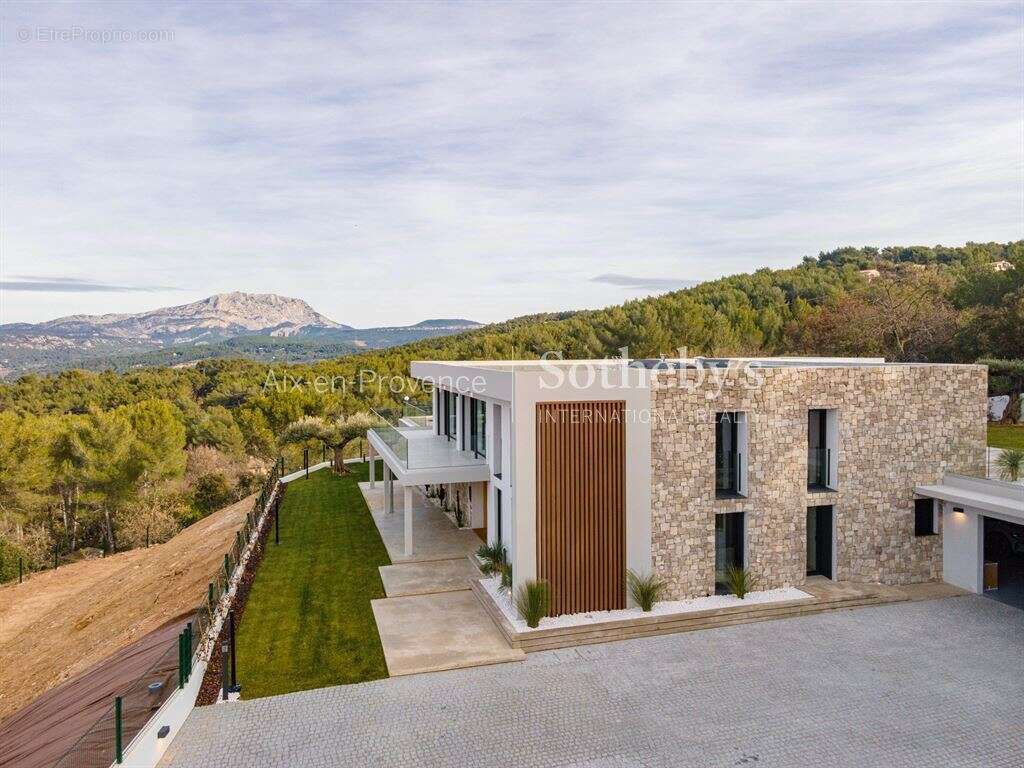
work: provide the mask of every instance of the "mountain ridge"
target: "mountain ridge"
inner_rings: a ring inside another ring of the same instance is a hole
[[[131,367],[240,354],[277,362],[284,353],[289,361],[311,361],[367,349],[382,348],[481,327],[479,323],[463,319],[428,319],[413,325],[360,329],[331,320],[301,299],[274,294],[234,292],[216,294],[194,302],[135,313],[73,314],[38,323],[0,323],[0,378],[31,372],[53,372],[72,367],[126,369]],[[288,341],[287,347],[258,339]]]

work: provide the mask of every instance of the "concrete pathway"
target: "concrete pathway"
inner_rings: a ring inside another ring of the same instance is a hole
[[[375,489],[369,489],[369,482],[358,483],[387,550],[392,563],[433,561],[447,559],[464,558],[475,551],[483,542],[469,529],[456,529],[448,518],[433,505],[426,500],[419,489],[413,489],[413,533],[414,551],[411,557],[404,556],[404,514],[401,488],[396,485],[395,498],[395,511],[390,514],[383,513],[383,482],[377,482]]]
[[[383,484],[371,490],[368,483],[360,483],[361,490],[393,563],[379,569],[386,596],[371,603],[390,676],[396,676],[523,660],[525,656],[522,650],[512,648],[470,589],[470,580],[481,576],[470,557],[482,543],[473,531],[456,529],[448,518],[423,497],[419,489],[414,490],[414,556],[403,558],[403,513],[399,507],[390,515],[383,512]]]
[[[1019,704],[1024,699],[1023,612],[976,595],[931,601],[898,603],[857,610],[531,654],[525,662],[382,680],[196,709],[165,755],[164,768],[330,768],[431,768],[454,765],[478,768],[680,768],[684,766],[766,768],[1020,768],[1024,763],[1024,729]]]
[[[481,572],[467,557],[435,561],[404,563],[380,567],[379,571],[387,597],[399,597],[465,590],[469,589],[469,580],[481,578]]]
[[[393,676],[438,671],[523,660],[526,653],[511,647],[493,623],[474,594],[468,590],[422,595],[379,599],[371,602],[389,673]]]

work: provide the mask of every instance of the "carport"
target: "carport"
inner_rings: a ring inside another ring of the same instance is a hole
[[[943,577],[946,582],[1024,609],[1024,484],[947,474],[939,485],[915,486],[915,495],[935,500],[942,517],[943,547]]]

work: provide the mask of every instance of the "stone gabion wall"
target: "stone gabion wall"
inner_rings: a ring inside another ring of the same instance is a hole
[[[747,564],[757,590],[803,584],[806,571],[806,511],[809,506],[833,504],[836,521],[836,580],[900,584],[939,580],[943,574],[941,536],[914,537],[913,486],[938,482],[947,471],[981,476],[984,471],[986,435],[987,375],[984,366],[893,365],[838,368],[787,368],[717,371],[703,381],[679,382],[675,374],[660,373],[652,385],[652,564],[669,583],[671,600],[710,594],[714,591],[714,526],[716,513],[745,511]],[[715,499],[715,414],[724,411],[743,411],[748,419],[747,498]],[[817,408],[838,410],[838,486],[835,492],[807,491],[807,410]]]

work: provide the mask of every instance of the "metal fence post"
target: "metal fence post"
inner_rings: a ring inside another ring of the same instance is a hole
[[[178,652],[178,688],[181,689],[184,687],[185,674],[184,651],[184,633],[180,632],[177,638]]]
[[[304,465],[305,475],[308,479],[309,471],[309,448],[305,446],[304,451]]]
[[[122,739],[123,735],[122,712],[122,697],[118,695],[115,699],[115,761],[118,765],[123,763],[123,748]]]
[[[233,609],[229,613],[229,631],[230,653],[230,681],[232,691],[237,690],[236,650],[236,636],[235,613]]]
[[[192,666],[193,642],[193,626],[192,622],[187,622],[185,633],[186,635],[185,645],[186,657],[186,682],[190,681]]]
[[[57,545],[55,545],[54,550],[54,569],[56,570],[58,567],[58,561],[59,549]]]
[[[19,584],[23,583],[23,558],[19,557]]]
[[[228,677],[229,675],[227,655],[229,650],[228,644],[224,643],[221,647],[222,684],[222,697],[225,702],[228,698],[228,690],[229,684]]]

